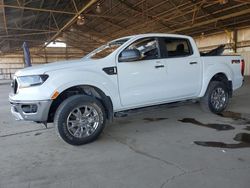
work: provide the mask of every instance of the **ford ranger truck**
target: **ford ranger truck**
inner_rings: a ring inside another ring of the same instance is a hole
[[[243,86],[244,60],[239,56],[226,56],[215,53],[200,53],[193,39],[189,36],[169,34],[141,34],[117,39],[107,43],[80,59],[46,64],[25,68],[16,72],[12,84],[13,90],[8,97],[11,104],[11,111],[16,119],[38,122],[43,124],[54,122],[55,128],[59,136],[68,143],[74,145],[81,145],[96,140],[103,130],[107,120],[112,120],[115,113],[138,108],[174,102],[189,100],[199,100],[202,108],[216,114],[220,113],[228,106],[229,100],[235,90]]]

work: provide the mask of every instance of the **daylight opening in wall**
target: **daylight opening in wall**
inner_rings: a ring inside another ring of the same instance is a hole
[[[54,42],[50,42],[49,44],[45,43],[46,46],[47,44],[47,47],[58,47],[65,48],[66,47],[66,43],[58,41]]]

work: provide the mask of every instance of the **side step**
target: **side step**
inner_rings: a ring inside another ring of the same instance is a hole
[[[121,117],[126,117],[130,115],[130,114],[134,114],[140,112],[151,111],[156,110],[160,108],[173,108],[187,104],[192,104],[198,102],[198,99],[194,100],[195,99],[189,100],[177,102],[168,103],[164,104],[156,105],[145,107],[144,107],[128,110],[116,112],[114,113],[114,117],[120,118]]]

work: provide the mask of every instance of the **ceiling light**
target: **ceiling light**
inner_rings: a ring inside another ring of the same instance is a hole
[[[220,5],[221,4],[225,4],[228,3],[228,0],[219,0]]]
[[[205,33],[203,31],[201,34],[201,39],[204,39],[205,35]]]
[[[96,10],[97,13],[101,13],[102,11],[102,9],[100,3],[97,3]]]
[[[77,25],[79,25],[80,26],[85,24],[85,20],[84,16],[80,15],[79,15],[77,19]]]
[[[76,30],[76,28],[72,26],[71,25],[70,30],[71,32],[75,32]]]

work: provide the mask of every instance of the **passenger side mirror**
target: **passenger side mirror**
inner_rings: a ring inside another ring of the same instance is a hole
[[[141,54],[139,50],[135,49],[127,49],[123,51],[122,51],[120,55],[119,56],[119,61],[122,62],[127,62],[136,61],[141,59]]]

